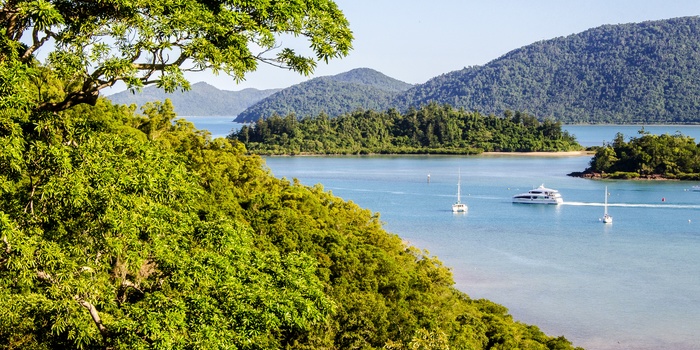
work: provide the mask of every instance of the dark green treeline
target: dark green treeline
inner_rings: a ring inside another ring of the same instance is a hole
[[[243,127],[228,137],[243,142],[251,153],[264,154],[474,154],[492,151],[515,152],[566,151],[582,149],[573,136],[561,129],[561,123],[548,120],[540,121],[535,117],[526,113],[506,111],[503,117],[484,115],[479,112],[453,108],[447,105],[430,104],[418,109],[411,109],[403,115],[392,108],[386,112],[360,111],[332,118],[324,114],[298,119],[292,114],[283,117],[274,116]]]
[[[652,135],[642,129],[639,137],[632,137],[629,142],[625,142],[624,134],[618,133],[612,143],[598,149],[590,163],[590,167],[582,173],[573,173],[570,175],[579,176],[595,173],[602,177],[613,178],[625,178],[658,177],[687,180],[700,180],[700,145],[696,144],[693,138],[679,133],[674,135]]]

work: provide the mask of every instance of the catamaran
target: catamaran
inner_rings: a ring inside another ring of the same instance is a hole
[[[457,193],[457,201],[452,206],[452,211],[455,213],[463,212],[467,212],[468,207],[465,203],[461,203],[461,170],[458,176]]]
[[[612,216],[609,216],[607,206],[608,208],[608,196],[607,185],[605,188],[605,192],[604,211],[604,215],[602,221],[607,224],[611,224],[613,220]]]

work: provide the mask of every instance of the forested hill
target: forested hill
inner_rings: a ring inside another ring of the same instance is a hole
[[[515,50],[483,66],[471,67],[439,76],[398,96],[392,104],[403,110],[433,101],[467,109],[500,115],[505,110],[520,110],[542,117],[551,117],[566,123],[688,123],[700,122],[700,70],[696,67],[700,59],[700,17],[695,16],[632,24],[606,25],[577,34],[539,42]]]
[[[182,116],[235,116],[250,106],[264,98],[280,90],[276,89],[261,90],[249,88],[238,91],[221,90],[204,82],[192,84],[191,91],[168,93],[154,86],[147,87],[137,94],[126,90],[106,97],[114,103],[127,105],[134,104],[140,107],[149,102],[163,101],[170,98],[176,113]]]
[[[377,71],[367,68],[359,68],[338,75],[315,78],[280,91],[260,101],[239,114],[235,121],[240,122],[249,122],[275,115],[283,116],[293,113],[298,117],[313,116],[325,113],[331,116],[335,116],[355,111],[359,109],[368,110],[385,110],[391,107],[391,102],[398,93],[409,89],[412,85],[389,77]]]

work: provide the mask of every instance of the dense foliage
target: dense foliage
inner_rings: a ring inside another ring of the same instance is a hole
[[[489,116],[435,104],[431,104],[402,114],[393,109],[383,113],[371,111],[359,111],[330,119],[326,114],[298,119],[291,114],[284,117],[274,116],[243,127],[228,137],[243,142],[250,152],[261,154],[293,154],[308,153],[319,154],[426,153],[473,154],[488,151],[522,152],[539,151],[566,151],[582,149],[574,137],[561,129],[561,124],[547,120],[540,122],[533,116],[518,112],[507,111],[503,117]]]
[[[700,85],[700,70],[696,69],[700,56],[700,16],[630,24],[607,25],[576,34],[535,43],[513,51],[483,66],[471,67],[437,77],[411,90],[397,98],[394,105],[402,110],[434,101],[481,112],[499,114],[508,109],[524,111],[568,123],[700,123],[700,103],[696,98]]]
[[[192,84],[191,90],[168,93],[153,86],[145,88],[140,92],[122,91],[105,97],[115,104],[134,104],[139,108],[149,102],[157,102],[170,99],[176,113],[181,116],[236,116],[250,106],[280,90],[276,89],[261,90],[250,88],[237,91],[222,90],[203,82]]]
[[[176,120],[169,102],[146,105],[143,117],[128,108],[109,105],[102,98],[95,107],[78,107],[62,113],[33,115],[7,107],[8,99],[2,99],[0,149],[0,309],[0,349],[100,348],[123,349],[221,348],[252,349],[384,348],[397,349],[570,349],[567,339],[546,337],[538,328],[515,322],[504,307],[485,300],[474,300],[454,289],[451,272],[438,261],[383,230],[378,215],[335,197],[318,186],[311,188],[269,175],[258,156],[247,156],[240,142],[212,138],[183,120]]]
[[[298,118],[315,116],[324,113],[332,117],[360,110],[374,110],[379,111],[389,109],[392,101],[397,93],[409,89],[412,85],[388,77],[383,74],[368,68],[359,68],[338,75],[316,78],[280,91],[254,104],[238,115],[236,122],[252,122],[275,115],[281,115],[295,114]]]
[[[312,73],[318,62],[346,56],[351,48],[352,35],[347,19],[332,0],[287,1],[173,0],[103,0],[97,1],[75,0],[12,0],[0,2],[0,61],[12,60],[27,67],[39,68],[34,55],[40,51],[49,57],[33,83],[37,88],[35,109],[45,111],[60,111],[82,103],[95,104],[101,90],[122,81],[131,89],[153,84],[169,92],[190,87],[184,73],[207,70],[227,74],[240,81],[262,62],[284,67],[305,74]],[[300,37],[308,41],[309,51],[303,54],[281,44],[287,36]],[[60,81],[61,87],[55,90],[55,81]]]
[[[653,178],[658,177],[691,180],[700,180],[700,145],[695,143],[693,138],[680,134],[670,135],[666,134],[660,135],[654,135],[647,133],[642,129],[639,137],[632,137],[629,142],[625,142],[624,134],[618,133],[612,143],[598,148],[590,163],[590,167],[581,173],[572,173],[576,176],[598,176],[610,178]]]

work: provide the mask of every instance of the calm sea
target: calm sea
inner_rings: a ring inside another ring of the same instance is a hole
[[[567,177],[567,173],[585,169],[590,157],[459,156],[350,156],[346,157],[268,157],[266,163],[276,177],[296,178],[308,185],[319,183],[336,195],[379,213],[386,229],[440,259],[451,268],[458,288],[474,298],[486,298],[506,306],[517,320],[538,326],[549,335],[564,335],[576,345],[591,349],[699,349],[700,343],[700,192],[690,192],[691,183],[671,181],[599,181]],[[635,137],[640,126],[566,126],[583,145],[594,145],[610,141],[618,131]],[[566,203],[558,206],[511,204],[511,196],[541,185],[561,190]],[[644,129],[653,133],[681,133],[700,139],[700,126],[648,126]],[[456,200],[458,172],[461,176],[462,200],[470,206],[467,214],[452,214],[450,205]],[[609,193],[609,211],[614,218],[612,226],[601,223],[605,186]]]
[[[237,116],[186,116],[181,118],[185,119],[193,123],[199,130],[208,130],[214,138],[221,137],[225,137],[233,131],[239,130],[243,124],[232,122]]]

